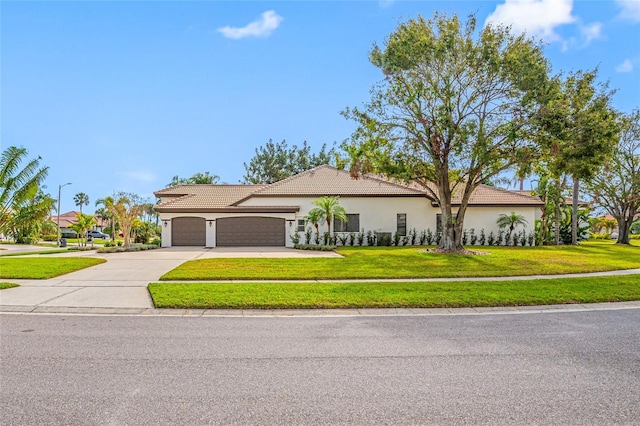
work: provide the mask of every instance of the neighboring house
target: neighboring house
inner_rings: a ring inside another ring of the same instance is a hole
[[[60,220],[59,224],[60,228],[61,236],[69,238],[70,237],[74,238],[78,235],[69,227],[77,222],[77,216],[81,213],[78,211],[70,211],[60,215]],[[93,226],[93,230],[102,231],[107,225],[106,221],[96,218],[97,224]],[[54,224],[58,225],[58,216],[53,215],[49,218]]]
[[[380,177],[368,176],[355,180],[347,172],[325,165],[268,185],[180,185],[160,190],[154,193],[161,201],[155,208],[162,222],[162,246],[204,246],[208,247],[229,246],[293,246],[290,236],[296,232],[304,233],[305,217],[314,206],[312,202],[322,196],[340,196],[340,205],[348,212],[348,222],[335,221],[332,226],[334,232],[346,232],[373,231],[405,234],[413,228],[418,232],[430,228],[434,233],[439,226],[440,208],[419,187],[393,183]],[[484,230],[487,235],[491,231],[498,232],[496,221],[500,214],[513,212],[523,215],[529,224],[528,229],[532,230],[536,215],[542,205],[539,198],[519,194],[503,189],[482,185],[472,195],[465,219],[465,229]],[[326,224],[319,231],[327,231]]]

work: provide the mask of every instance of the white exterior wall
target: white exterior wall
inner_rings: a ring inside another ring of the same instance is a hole
[[[397,228],[397,213],[403,213],[407,214],[407,231],[414,228],[418,231],[429,228],[435,230],[436,221],[435,215],[439,210],[431,206],[431,202],[425,197],[341,197],[339,201],[341,206],[345,208],[348,214],[360,214],[360,230],[370,231],[395,232]],[[306,197],[302,198],[286,197],[256,197],[248,200],[241,205],[246,206],[278,206],[295,205],[300,207],[299,212],[295,214],[296,224],[298,219],[304,219],[310,210],[317,207],[311,203],[319,197]],[[327,224],[320,226],[320,233],[327,231]]]
[[[407,215],[406,232],[414,229],[419,233],[430,228],[435,233],[437,225],[437,215],[441,212],[439,207],[433,207],[429,199],[420,197],[340,197],[340,205],[350,214],[360,214],[360,230],[396,233],[397,227],[397,213],[403,213]],[[513,212],[523,215],[527,222],[526,233],[532,231],[540,208],[535,206],[527,207],[503,206],[473,206],[468,208],[465,217],[464,229],[469,230],[474,228],[477,236],[483,228],[487,237],[490,232],[498,233],[499,229],[496,222],[500,214],[509,214]],[[297,219],[302,219],[316,206],[311,203],[319,197],[256,197],[246,201],[241,205],[248,206],[278,206],[295,205],[301,208],[295,216],[296,221],[293,226],[297,225]],[[326,224],[320,226],[320,233],[327,231]],[[520,232],[524,228],[518,227],[515,231]],[[457,208],[453,207],[453,213],[457,213]]]
[[[407,219],[407,233],[414,228],[418,233],[428,229],[436,231],[436,215],[440,213],[440,208],[432,206],[430,200],[424,197],[340,197],[340,205],[350,214],[360,214],[360,230],[396,233],[397,227],[397,214],[405,212]],[[162,228],[162,247],[171,247],[171,219],[177,217],[203,217],[206,221],[206,247],[216,247],[216,220],[220,218],[253,216],[281,218],[285,220],[285,247],[293,247],[290,237],[296,231],[298,219],[304,219],[310,210],[317,207],[311,203],[319,197],[313,197],[257,197],[246,200],[241,206],[299,206],[300,210],[296,213],[160,213]],[[540,207],[487,206],[489,207],[468,207],[464,227],[467,231],[474,228],[477,236],[483,228],[487,237],[490,232],[498,233],[499,229],[495,222],[499,215],[513,212],[523,215],[527,221],[526,232],[533,231],[535,220],[539,216]],[[327,231],[326,223],[319,228],[321,233]],[[515,231],[520,232],[524,228],[518,227]],[[458,210],[454,207],[453,214]]]
[[[519,226],[513,230],[519,233],[524,229],[528,233],[533,231],[536,217],[536,211],[540,209],[537,207],[513,207],[509,206],[501,207],[492,206],[488,207],[471,207],[467,209],[464,222],[464,229],[469,230],[474,228],[477,236],[483,228],[487,237],[491,231],[498,234],[499,228],[496,222],[500,214],[508,214],[514,212],[523,216],[527,222],[526,228]]]

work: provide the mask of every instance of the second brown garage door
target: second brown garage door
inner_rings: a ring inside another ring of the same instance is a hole
[[[221,247],[228,246],[285,246],[285,219],[262,217],[238,217],[236,218],[225,218],[217,219],[216,226],[216,245]]]

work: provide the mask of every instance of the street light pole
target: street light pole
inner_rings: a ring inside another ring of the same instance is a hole
[[[62,185],[59,185],[58,202],[57,211],[57,245],[59,248],[60,244],[61,233],[60,228],[60,218],[61,198],[61,191],[62,187],[73,184],[70,182],[67,183]]]

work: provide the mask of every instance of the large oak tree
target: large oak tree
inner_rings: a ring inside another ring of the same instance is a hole
[[[448,251],[462,251],[461,239],[465,215],[471,194],[480,185],[520,162],[528,161],[539,152],[532,136],[531,122],[539,99],[547,90],[549,66],[539,43],[523,35],[512,35],[508,28],[488,26],[478,31],[476,19],[473,15],[464,23],[455,16],[436,15],[429,20],[419,17],[400,24],[381,47],[376,44],[370,53],[370,61],[382,71],[385,79],[371,89],[372,98],[361,108],[347,109],[343,114],[360,125],[344,148],[351,157],[351,173],[375,172],[408,182],[417,182],[439,204],[442,215],[442,237],[438,248]],[[457,194],[460,203],[455,220],[452,210],[452,201]]]
[[[588,191],[596,204],[604,208],[616,219],[618,226],[618,244],[629,244],[629,232],[634,219],[640,212],[640,110],[636,110],[630,114],[621,117],[619,138],[612,159],[603,166],[588,183]]]

